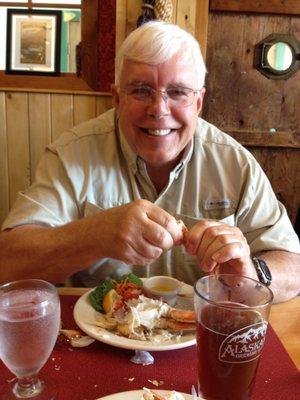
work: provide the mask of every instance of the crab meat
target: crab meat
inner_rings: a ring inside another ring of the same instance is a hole
[[[187,233],[188,231],[188,230],[183,221],[181,220],[176,220],[176,222],[179,226],[180,227],[183,234]]]
[[[114,331],[120,335],[133,338],[139,338],[146,341],[145,332],[151,332],[162,329],[175,333],[176,332],[195,330],[195,312],[191,310],[184,310],[173,308],[160,300],[151,299],[142,295],[137,299],[132,299],[126,303],[126,310],[120,309],[114,312],[113,315],[104,315],[97,312],[97,318],[96,325],[101,327],[110,331]]]

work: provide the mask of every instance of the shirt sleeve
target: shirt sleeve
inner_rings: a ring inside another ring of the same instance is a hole
[[[59,226],[79,218],[79,209],[76,201],[72,184],[65,169],[63,164],[57,154],[47,149],[39,163],[37,169],[34,183],[25,191],[18,193],[16,201],[2,226],[2,230],[26,224],[36,224],[48,226]]]
[[[270,250],[283,250],[296,253],[300,253],[300,249],[299,238],[295,232],[284,206],[278,201],[269,181],[258,162],[253,158],[250,164],[250,171],[247,183],[237,211],[237,226],[241,229],[249,244],[252,254]]]

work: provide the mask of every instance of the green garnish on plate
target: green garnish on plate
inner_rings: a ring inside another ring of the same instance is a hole
[[[119,281],[112,280],[110,279],[105,281],[100,285],[95,288],[89,295],[88,297],[91,304],[94,309],[99,312],[104,313],[103,305],[103,301],[104,297],[111,289],[115,289],[117,284],[126,281],[131,282],[137,285],[138,286],[143,286],[143,281],[135,275],[133,273],[129,273],[122,276],[117,280]]]

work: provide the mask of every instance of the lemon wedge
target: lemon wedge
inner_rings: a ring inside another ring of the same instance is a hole
[[[104,296],[103,301],[103,308],[106,314],[110,313],[112,311],[114,304],[118,297],[118,295],[115,289],[112,289]]]

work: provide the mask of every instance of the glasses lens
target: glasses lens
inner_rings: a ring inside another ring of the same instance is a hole
[[[167,95],[170,100],[174,105],[187,106],[192,104],[194,99],[194,92],[192,89],[186,88],[177,87],[175,88],[170,88],[166,91]]]
[[[150,99],[151,99],[155,92],[151,87],[145,86],[140,86],[136,87],[132,87],[127,89],[127,93],[135,99],[137,100],[146,101]]]

